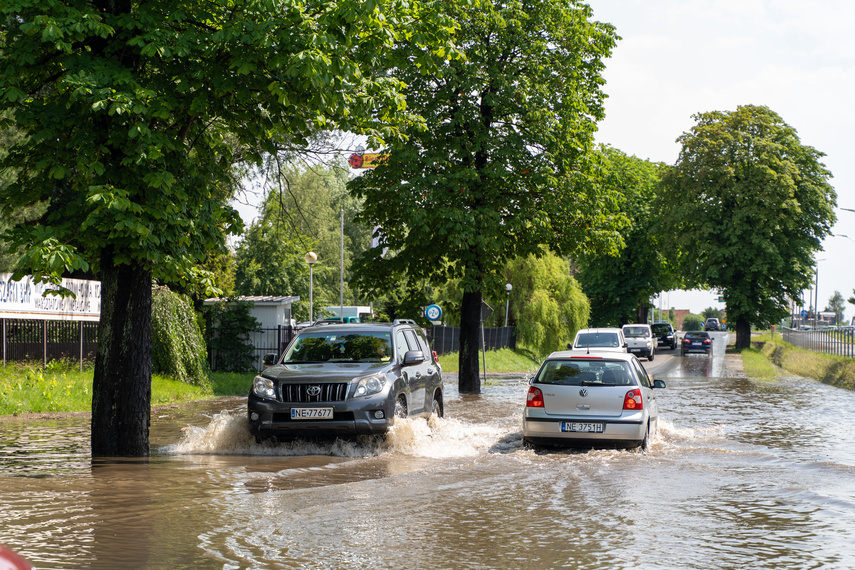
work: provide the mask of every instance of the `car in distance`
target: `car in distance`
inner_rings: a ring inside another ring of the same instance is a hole
[[[672,326],[669,322],[654,322],[651,326],[653,334],[656,335],[658,343],[657,347],[667,346],[672,350],[677,347],[677,335]]]
[[[715,318],[707,318],[704,324],[704,331],[720,331],[721,327],[719,319]]]
[[[627,346],[627,351],[638,356],[644,356],[650,361],[654,360],[655,351],[658,341],[657,337],[653,333],[649,324],[628,324],[621,327],[626,340]]]
[[[384,435],[399,417],[443,415],[444,406],[441,370],[420,328],[411,320],[397,320],[391,323],[327,324],[306,328],[292,341],[280,358],[255,377],[248,398],[248,428],[258,441],[269,439],[279,440],[310,436]]]
[[[665,382],[650,378],[636,356],[626,353],[609,352],[591,353],[576,350],[555,352],[546,359],[530,382],[523,415],[523,441],[525,445],[543,445],[577,447],[639,447],[645,451],[658,425],[658,407],[653,388],[665,388]]]
[[[627,343],[623,331],[619,328],[593,328],[589,329],[582,329],[578,331],[572,344],[568,344],[568,349],[579,350],[583,350],[610,351],[623,353],[627,353]]]
[[[712,339],[707,331],[689,331],[685,333],[682,341],[681,350],[681,354],[685,356],[688,352],[701,352],[711,356],[712,354]]]

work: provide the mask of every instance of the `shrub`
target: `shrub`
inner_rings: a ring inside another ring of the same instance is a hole
[[[207,317],[208,345],[216,354],[215,370],[230,372],[240,372],[253,370],[255,363],[255,352],[249,333],[258,332],[260,324],[252,315],[250,311],[252,306],[251,302],[239,301],[231,301],[214,304],[207,309]]]
[[[700,315],[690,314],[683,318],[682,325],[682,329],[685,331],[699,331],[703,329],[704,318]]]
[[[210,387],[205,343],[190,302],[165,287],[159,287],[154,290],[152,297],[152,364],[153,372],[165,375],[185,383],[206,387]]]

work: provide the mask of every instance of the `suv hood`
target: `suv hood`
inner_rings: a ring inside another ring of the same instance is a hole
[[[337,363],[308,363],[280,364],[271,367],[262,372],[262,376],[276,380],[292,382],[314,382],[349,381],[353,378],[376,372],[384,372],[390,367],[389,363],[366,363],[341,362]]]

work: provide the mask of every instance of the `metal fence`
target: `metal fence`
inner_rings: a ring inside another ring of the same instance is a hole
[[[45,366],[50,361],[61,359],[78,360],[82,368],[84,360],[94,360],[97,344],[98,322],[88,321],[56,321],[34,320],[0,319],[0,335],[2,335],[2,350],[4,367],[8,361],[42,361]]]
[[[249,351],[245,347],[237,346],[230,348],[213,348],[210,335],[207,340],[209,365],[212,371],[229,370],[236,368],[262,370],[261,361],[264,355],[270,353],[281,354],[299,330],[298,328],[279,324],[277,327],[262,328],[250,333],[246,340],[247,346],[251,345],[251,353],[246,362],[240,362]]]
[[[438,354],[444,354],[450,352],[455,352],[459,350],[460,334],[460,327],[434,326],[426,330],[431,347]],[[516,348],[516,341],[513,327],[496,327],[494,328],[483,328],[483,337],[479,334],[479,349],[482,345],[488,350],[497,350],[503,348]]]
[[[810,330],[797,330],[784,327],[782,331],[783,340],[793,345],[810,350],[849,357],[855,357],[855,344],[851,328],[835,330],[830,329]]]

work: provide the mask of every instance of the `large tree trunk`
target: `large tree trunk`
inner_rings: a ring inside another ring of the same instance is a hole
[[[151,390],[151,276],[149,272],[125,265],[113,266],[112,251],[106,250],[102,256],[101,275],[102,300],[94,376],[91,428],[91,449],[93,457],[104,456],[140,457],[149,455],[149,437]]]
[[[464,292],[461,307],[461,323],[459,361],[458,392],[462,394],[480,393],[479,354],[479,340],[481,305],[482,297],[481,292],[470,293]]]
[[[736,323],[736,350],[750,348],[750,338],[751,334],[750,323],[743,317],[738,317]]]

